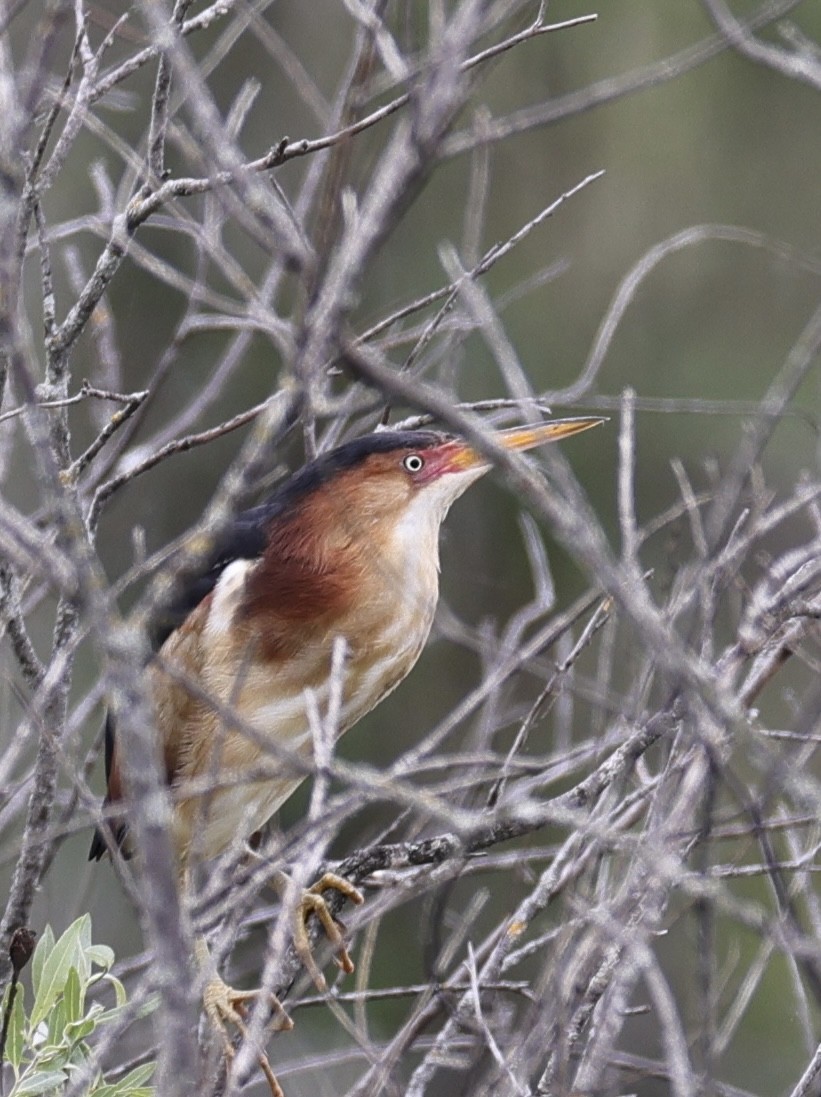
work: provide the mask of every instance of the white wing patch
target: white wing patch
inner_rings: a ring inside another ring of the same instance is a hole
[[[205,627],[205,633],[217,638],[227,633],[233,624],[235,613],[241,602],[244,595],[246,580],[250,570],[258,566],[256,561],[239,559],[232,562],[224,568],[214,589],[210,608]]]

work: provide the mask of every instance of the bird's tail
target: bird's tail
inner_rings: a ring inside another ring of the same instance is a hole
[[[116,849],[124,859],[129,860],[132,852],[127,841],[128,829],[124,821],[116,820],[101,823],[95,830],[88,856],[88,861],[100,861],[107,852]],[[110,802],[106,800],[103,807],[108,807]]]

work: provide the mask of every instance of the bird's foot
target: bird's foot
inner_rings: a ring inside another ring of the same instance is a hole
[[[212,969],[203,991],[203,1005],[209,1021],[221,1040],[226,1058],[230,1062],[235,1056],[235,1048],[229,1033],[229,1026],[233,1026],[244,1040],[250,1038],[246,1023],[247,1015],[247,1003],[265,996],[274,1015],[272,1031],[286,1031],[293,1028],[293,1023],[276,996],[260,989],[250,990],[237,990],[229,985]],[[268,1083],[273,1097],[284,1097],[284,1093],[277,1080],[265,1052],[259,1051],[257,1057],[259,1065]],[[201,948],[204,957],[206,952]]]
[[[333,873],[325,873],[315,884],[303,891],[297,911],[293,934],[294,947],[316,986],[323,993],[327,988],[327,983],[315,960],[307,929],[307,919],[312,914],[316,915],[335,952],[335,961],[346,974],[353,974],[354,966],[344,941],[343,932],[344,926],[334,918],[323,895],[327,890],[335,890],[357,905],[364,903],[364,898],[360,891],[344,878]]]

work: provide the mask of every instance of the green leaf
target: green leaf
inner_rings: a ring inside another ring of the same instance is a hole
[[[57,999],[64,990],[71,969],[75,968],[81,976],[85,973],[87,979],[88,962],[83,954],[81,942],[90,932],[90,916],[86,914],[77,919],[63,934],[53,946],[42,965],[39,975],[39,983],[30,1020],[32,1027],[36,1027],[48,1014]]]
[[[73,966],[69,971],[64,990],[64,998],[66,1026],[70,1026],[80,1020],[83,1015],[83,1000],[84,996],[77,970]]]
[[[85,1024],[87,1022],[91,1022],[94,1028],[105,1022],[106,1011],[100,1003],[94,1002],[89,1008],[81,1019],[79,1023]]]
[[[114,1008],[106,1010],[99,1020],[99,1024],[106,1024],[120,1016],[126,1001],[126,992],[117,979],[119,990],[115,987],[118,1003]],[[139,1020],[149,1016],[157,1009],[160,1003],[160,995],[155,993],[150,995],[134,1013],[134,1019]],[[114,981],[114,977],[109,975],[107,979]]]
[[[64,998],[59,997],[57,1001],[53,1004],[45,1020],[48,1032],[47,1043],[55,1048],[61,1046],[63,1041],[63,1035],[66,1023],[66,1010]]]
[[[136,1067],[116,1083],[103,1085],[93,1090],[93,1097],[153,1097],[153,1088],[143,1086],[154,1072],[156,1064],[152,1062]]]
[[[135,1015],[136,1019],[142,1019],[149,1016],[159,1008],[160,1002],[160,994],[154,991],[139,1008]]]
[[[50,925],[46,925],[36,945],[32,961],[32,981],[35,998],[38,993],[44,965],[54,946],[55,941],[53,932]]]
[[[39,1072],[23,1078],[12,1088],[9,1097],[32,1097],[32,1095],[43,1094],[63,1087],[66,1081],[66,1077],[63,1071],[54,1071],[50,1072]]]
[[[73,925],[78,927],[80,947],[85,951],[92,947],[92,927],[90,914],[86,913],[79,917]]]
[[[10,1062],[16,1075],[18,1074],[23,1054],[25,1031],[24,992],[24,987],[18,984],[16,993],[10,1016],[5,1048],[6,1059]],[[11,988],[9,986],[3,998],[2,1015],[5,1016],[6,1005]]]
[[[118,1087],[106,1085],[102,1087],[91,1091],[91,1097],[126,1097],[155,1097],[155,1090],[151,1087],[145,1087],[131,1088],[127,1090],[123,1090]]]
[[[89,950],[93,948],[92,941],[92,927],[90,914],[86,913],[76,920],[66,932],[70,934],[73,930],[76,935],[77,961],[74,965],[83,984],[87,983],[91,973],[91,963],[87,954]]]
[[[124,986],[120,980],[113,975],[107,974],[105,978],[112,986],[114,990],[117,1008],[124,1006],[127,1001],[127,994]]]
[[[97,1026],[97,1022],[93,1017],[89,1016],[67,1025],[65,1031],[66,1037],[73,1045],[83,1040],[93,1032]]]
[[[92,945],[85,950],[86,956],[90,963],[107,971],[113,966],[115,959],[115,955],[113,950],[109,946],[97,944],[98,945]]]
[[[47,1067],[51,1070],[62,1068],[69,1062],[71,1048],[65,1043],[57,1045],[50,1045],[42,1049],[38,1049],[37,1062],[38,1068],[43,1067]]]

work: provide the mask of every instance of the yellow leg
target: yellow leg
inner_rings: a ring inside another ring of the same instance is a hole
[[[333,917],[323,896],[324,891],[335,890],[357,905],[361,905],[365,900],[360,891],[342,877],[332,873],[325,873],[317,882],[303,892],[294,933],[294,946],[318,988],[322,991],[326,990],[327,984],[314,959],[307,931],[307,918],[312,914],[316,915],[335,952],[335,961],[346,974],[354,973],[354,966],[344,941],[340,925]]]
[[[227,1026],[233,1026],[246,1041],[249,1035],[246,1025],[247,1003],[267,993],[268,1003],[275,1015],[274,1032],[292,1029],[293,1023],[276,996],[259,989],[243,991],[229,986],[218,974],[205,939],[201,937],[196,940],[196,958],[205,978],[203,1004],[207,1017],[221,1039],[226,1057],[229,1061],[234,1058],[235,1050]],[[325,873],[315,884],[303,891],[294,913],[293,938],[296,950],[318,989],[323,993],[327,988],[327,983],[314,958],[308,934],[306,920],[312,914],[316,915],[335,951],[335,960],[342,970],[348,974],[354,972],[354,965],[347,950],[340,925],[333,917],[323,896],[324,891],[335,890],[357,905],[365,902],[362,893],[344,878],[332,873]],[[285,1097],[264,1052],[258,1051],[258,1062],[271,1090],[272,1097]],[[285,873],[275,872],[272,881],[278,891],[285,892],[292,883]]]
[[[346,948],[340,924],[334,919],[323,896],[323,892],[334,889],[358,906],[364,902],[364,898],[359,890],[344,878],[333,873],[325,873],[316,883],[303,891],[294,912],[293,933],[294,946],[303,964],[320,992],[327,991],[327,983],[315,960],[307,929],[307,919],[313,914],[317,917],[335,952],[335,961],[346,974],[354,972],[354,965]],[[273,874],[271,883],[283,897],[292,882],[286,873],[278,871]]]
[[[205,939],[201,937],[196,940],[196,955],[198,963],[206,978],[203,994],[203,1006],[211,1024],[222,1040],[225,1055],[229,1061],[234,1058],[235,1050],[228,1032],[228,1025],[233,1025],[245,1040],[249,1036],[245,1021],[247,1014],[246,1003],[260,997],[264,992],[260,989],[243,991],[235,989],[224,982],[217,972]],[[290,1030],[294,1024],[274,994],[268,994],[269,1003],[275,1014],[274,1031]],[[260,1051],[257,1056],[260,1067],[267,1080],[273,1097],[285,1097],[265,1053]]]

